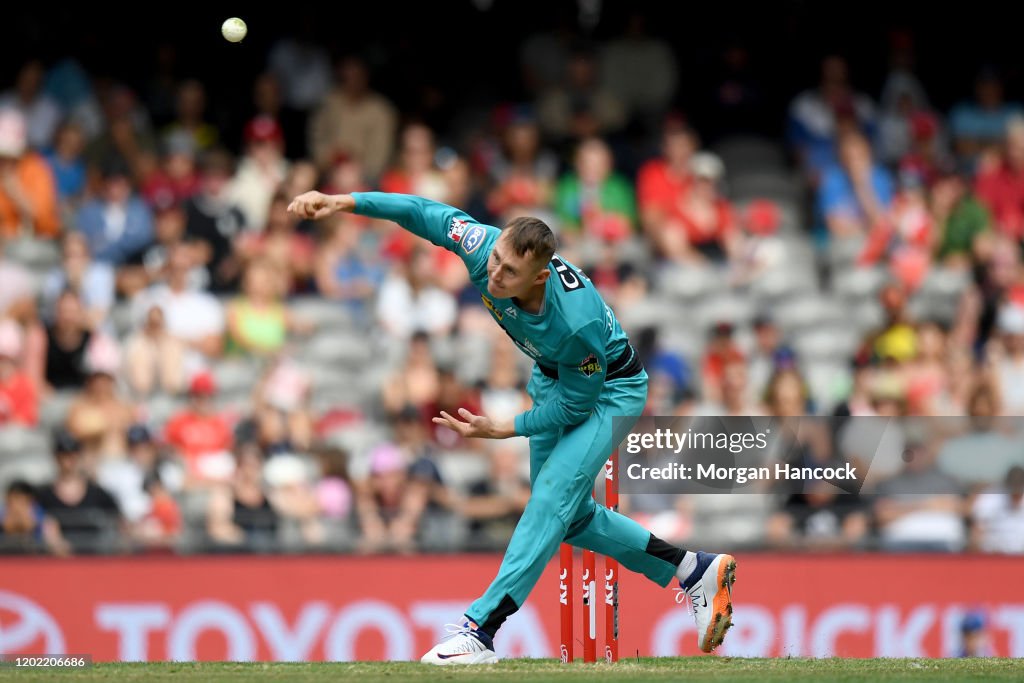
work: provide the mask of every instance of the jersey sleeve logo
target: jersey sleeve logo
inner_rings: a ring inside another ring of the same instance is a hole
[[[484,227],[477,225],[469,229],[462,241],[462,249],[467,255],[472,253],[483,243],[486,233]]]
[[[595,355],[596,354],[590,354],[580,362],[578,366],[579,371],[586,376],[589,377],[602,371],[602,369]]]
[[[449,239],[456,243],[460,242],[468,226],[468,222],[459,218],[452,218],[452,220],[447,235]]]
[[[569,292],[581,289],[585,287],[583,277],[574,270],[557,256],[551,259],[551,262],[554,266],[564,290]]]

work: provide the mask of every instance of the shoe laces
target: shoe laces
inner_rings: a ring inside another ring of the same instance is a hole
[[[474,634],[474,630],[468,624],[453,624],[449,623],[444,626],[448,634],[443,638],[443,642],[462,636],[469,636],[454,650],[458,652],[475,652],[482,648],[483,644],[479,640]]]
[[[472,634],[473,630],[468,624],[469,623],[457,624],[451,623],[445,624],[445,629],[448,635],[443,640],[448,640],[462,634]]]
[[[677,604],[684,604],[689,599],[690,610],[696,615],[696,606],[694,598],[694,594],[699,592],[701,588],[700,582],[698,581],[689,589],[685,589],[681,587],[674,587],[675,594],[674,599]]]

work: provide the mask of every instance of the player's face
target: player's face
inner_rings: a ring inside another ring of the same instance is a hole
[[[488,260],[488,292],[493,296],[499,298],[520,298],[527,294],[533,287],[544,282],[545,264],[538,264],[530,252],[520,257],[507,243],[506,235],[502,234],[496,242]]]

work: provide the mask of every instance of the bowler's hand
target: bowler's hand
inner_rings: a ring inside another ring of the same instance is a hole
[[[466,409],[460,408],[458,412],[465,422],[458,419],[441,410],[440,417],[432,418],[433,423],[445,426],[458,433],[465,438],[475,437],[480,438],[503,439],[516,435],[512,423],[496,423],[490,418],[480,415],[475,415]]]
[[[327,195],[317,191],[309,191],[294,198],[287,208],[288,211],[302,218],[313,219],[322,219],[341,211],[352,211],[355,207],[355,200],[349,195]]]

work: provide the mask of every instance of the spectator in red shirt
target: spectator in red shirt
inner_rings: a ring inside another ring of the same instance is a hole
[[[718,403],[723,400],[723,382],[726,366],[734,362],[745,362],[745,357],[733,339],[733,325],[726,322],[721,322],[715,325],[702,362],[701,375],[701,384],[703,395],[708,402]]]
[[[439,201],[448,201],[448,191],[444,177],[435,164],[435,142],[433,132],[425,125],[413,122],[402,130],[398,163],[382,175],[379,188],[384,192],[412,194]],[[407,261],[411,255],[414,245],[420,242],[419,238],[387,221],[381,240],[381,252],[388,260]]]
[[[227,417],[217,412],[213,402],[217,389],[213,375],[208,372],[200,372],[193,377],[189,385],[190,405],[171,418],[165,426],[165,440],[168,445],[177,450],[186,464],[188,487],[213,482],[226,482],[234,472],[234,457],[230,454],[233,438],[231,425]]]
[[[426,125],[414,123],[405,127],[401,135],[401,144],[397,166],[385,172],[380,181],[381,191],[413,194],[436,199],[444,199],[445,189],[442,175],[436,167],[434,158],[435,148],[434,134]]]
[[[933,217],[930,211],[924,178],[915,172],[905,171],[900,176],[899,190],[894,198],[890,209],[883,219],[871,226],[866,245],[859,258],[860,265],[869,265],[887,259],[892,276],[904,284],[908,291],[916,290],[929,270],[936,234]]]
[[[163,152],[160,156],[148,151],[141,152],[137,160],[136,168],[141,195],[155,211],[181,204],[198,193],[200,189],[200,177],[196,167],[196,151],[192,140],[187,134],[180,134],[166,139],[163,143]]]
[[[673,215],[652,236],[661,253],[670,260],[683,263],[708,260],[721,262],[726,260],[735,250],[737,233],[732,205],[719,193],[718,184],[724,174],[724,166],[717,156],[704,152],[693,155],[690,161],[691,181],[684,195],[677,201]]]
[[[538,125],[532,118],[524,114],[509,123],[502,134],[502,153],[490,169],[495,181],[495,186],[488,199],[488,206],[493,215],[505,217],[517,211],[533,215],[539,211],[544,212],[551,202],[557,168],[557,160],[551,152],[541,147],[540,132]]]
[[[145,480],[143,484],[145,492],[149,495],[152,501],[151,509],[141,521],[135,531],[140,540],[152,549],[175,546],[183,527],[182,513],[174,496],[170,493],[162,480],[157,475],[149,475]]]
[[[22,369],[18,359],[22,354],[23,338],[21,329],[12,319],[0,320],[0,427],[12,424],[18,424],[29,427],[35,426],[38,418],[38,388],[28,374]]]
[[[680,123],[670,121],[665,127],[662,139],[662,156],[647,162],[640,168],[637,180],[637,193],[641,222],[645,233],[654,238],[667,222],[680,220],[681,204],[687,193],[691,183],[690,160],[699,147],[699,141],[695,132]]]
[[[914,172],[923,177],[926,185],[930,188],[942,177],[944,172],[953,162],[942,141],[940,122],[933,113],[919,111],[909,116],[910,149],[899,159],[898,168],[901,174],[905,172]]]
[[[1012,239],[1019,240],[1024,237],[1024,120],[1018,118],[1008,125],[1003,157],[999,159],[990,156],[980,161],[976,184],[976,190],[979,197],[992,213],[996,229]]]

